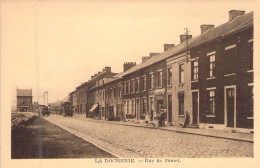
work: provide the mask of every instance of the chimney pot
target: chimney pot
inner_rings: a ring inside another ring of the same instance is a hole
[[[229,21],[231,21],[235,19],[237,17],[245,14],[245,11],[239,10],[230,10],[229,13]]]

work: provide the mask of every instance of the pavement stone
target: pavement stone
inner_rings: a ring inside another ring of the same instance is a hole
[[[53,115],[45,118],[47,120],[76,135],[110,152],[117,157],[128,157],[132,158],[145,157],[153,158],[164,157],[193,158],[201,158],[234,157],[234,158],[241,157],[253,157],[253,143],[249,142],[239,141],[230,139],[226,139],[182,133],[174,131],[166,131],[158,129],[148,129],[144,127],[131,126],[127,126],[123,124],[111,124],[107,122],[97,122],[97,121],[85,118],[69,118],[56,115]]]

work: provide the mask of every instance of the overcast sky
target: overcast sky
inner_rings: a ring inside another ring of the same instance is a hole
[[[196,36],[200,34],[200,24],[213,24],[217,26],[228,21],[228,11],[233,9],[244,10],[248,12],[252,11],[259,6],[259,1],[236,1],[235,3],[224,1],[188,1],[154,0],[150,1],[142,0],[105,1],[98,0],[92,1],[68,0],[64,1],[58,0],[21,0],[1,0],[1,58],[3,79],[8,80],[6,84],[12,93],[12,97],[15,99],[16,92],[15,88],[25,89],[32,88],[34,98],[40,96],[45,90],[49,90],[49,100],[52,102],[65,97],[79,85],[83,82],[89,80],[91,76],[101,70],[106,66],[111,66],[113,72],[123,72],[123,62],[134,62],[141,63],[141,56],[148,56],[150,52],[163,52],[163,44],[168,43],[179,44],[179,35],[185,33],[184,28],[188,27],[191,35]]]

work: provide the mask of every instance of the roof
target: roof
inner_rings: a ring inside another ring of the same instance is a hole
[[[66,96],[66,97],[62,99],[55,102],[51,103],[51,106],[61,106],[61,103],[66,102],[70,102],[69,97],[70,96]]]
[[[17,89],[17,96],[32,96],[32,89]]]
[[[253,25],[253,12],[249,12],[249,13],[239,16],[235,19],[207,31],[203,34],[192,38],[188,40],[189,49],[190,48],[191,48],[202,44],[212,40],[215,39],[222,37],[222,38],[234,33],[244,30],[245,28],[252,27]],[[122,76],[124,76],[149,66],[153,64],[173,56],[182,52],[186,50],[186,43],[184,42],[172,48],[171,48],[165,52],[161,53],[157,57],[153,57],[149,59],[145,62],[137,65],[131,68],[125,72]]]

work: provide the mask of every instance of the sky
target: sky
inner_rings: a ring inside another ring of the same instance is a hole
[[[239,1],[223,1],[189,0],[183,1],[163,0],[121,0],[97,0],[93,1],[87,0],[14,0],[1,0],[1,80],[6,82],[1,84],[10,91],[12,101],[16,100],[16,88],[23,89],[33,89],[33,93],[34,101],[40,101],[44,91],[48,91],[50,103],[63,98],[75,89],[80,84],[89,80],[91,76],[100,71],[106,66],[110,66],[113,72],[118,73],[123,71],[123,62],[132,62],[141,63],[141,56],[148,56],[150,52],[163,52],[163,44],[169,43],[177,45],[180,43],[179,36],[185,32],[184,28],[188,27],[191,35],[196,36],[200,34],[200,25],[205,24],[212,24],[217,26],[228,21],[228,10],[245,10],[246,13],[252,11],[260,6],[260,2],[255,0]]]

